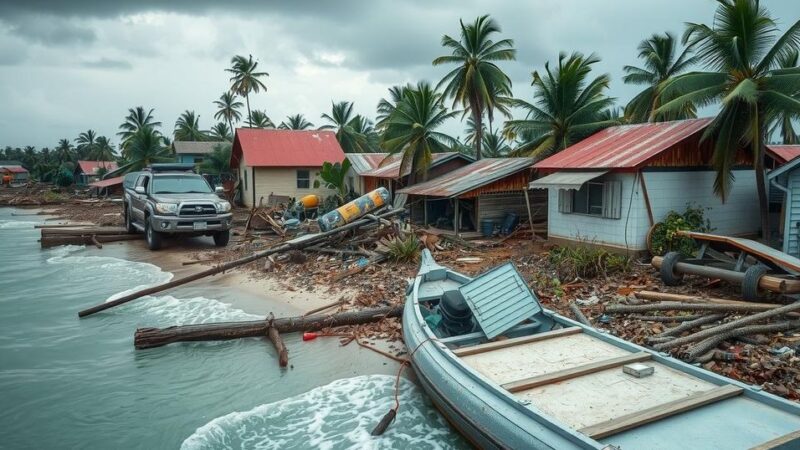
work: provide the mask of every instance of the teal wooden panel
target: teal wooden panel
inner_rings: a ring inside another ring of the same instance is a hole
[[[521,322],[542,311],[541,307],[537,299],[524,280],[512,263],[507,263],[482,274],[463,286],[459,290],[471,309],[483,332],[491,339],[503,333]]]

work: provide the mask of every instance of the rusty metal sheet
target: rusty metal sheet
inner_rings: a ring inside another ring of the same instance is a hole
[[[364,172],[361,176],[380,178],[397,179],[401,178],[400,170],[401,160],[398,156],[392,155],[378,168]],[[456,158],[465,158],[470,160],[472,159],[467,156],[457,152],[432,153],[432,159],[431,166],[437,165]],[[401,176],[407,176],[410,172],[410,168],[409,167]]]
[[[346,156],[356,174],[361,175],[368,171],[373,170],[378,168],[383,160],[388,156],[388,153],[348,153]]]
[[[529,169],[534,163],[534,158],[488,158],[479,160],[429,181],[411,186],[400,190],[399,192],[411,195],[420,195],[440,197],[455,197],[502,179],[518,172]]]
[[[546,170],[573,169],[632,169],[638,167],[684,140],[702,131],[714,118],[702,118],[678,121],[617,126],[604,129],[540,162],[535,165],[535,169]]]

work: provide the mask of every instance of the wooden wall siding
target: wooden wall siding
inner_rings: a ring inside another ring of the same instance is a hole
[[[524,189],[526,189],[530,180],[530,170],[526,170],[508,176],[502,179],[475,189],[460,195],[459,198],[473,198],[485,194],[504,192],[520,192]]]
[[[490,219],[494,220],[498,223],[504,219],[507,213],[512,212],[518,214],[521,220],[528,220],[528,211],[525,204],[525,197],[522,191],[515,192],[508,192],[492,193],[479,196],[477,200],[478,218],[477,216],[478,223],[483,219]],[[538,190],[529,191],[529,197],[531,204],[531,211],[534,222],[541,222],[547,220],[547,190]]]
[[[658,155],[654,158],[645,163],[643,167],[706,167],[710,166],[713,152],[713,140],[708,139],[701,143],[700,140],[701,132],[677,144],[670,149]],[[735,165],[744,166],[752,166],[752,157],[749,151],[743,149],[738,152]]]
[[[790,172],[788,179],[788,184],[789,192],[785,205],[786,213],[784,228],[784,236],[783,251],[789,255],[796,256],[800,255],[800,233],[796,225],[800,220],[800,170],[795,170]]]

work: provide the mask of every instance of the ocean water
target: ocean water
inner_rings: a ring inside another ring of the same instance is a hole
[[[404,378],[400,386],[401,407],[397,419],[384,436],[373,439],[368,433],[392,405],[397,364],[357,346],[340,347],[335,338],[304,342],[295,335],[286,336],[292,369],[279,369],[271,344],[259,338],[220,342],[178,344],[137,352],[133,347],[133,333],[137,327],[258,319],[272,311],[281,314],[280,306],[211,280],[198,282],[82,319],[76,317],[79,310],[147,286],[168,281],[173,275],[146,261],[152,257],[139,242],[106,244],[103,249],[67,246],[41,251],[32,216],[14,217],[10,208],[0,208],[0,448],[147,448],[219,449],[224,448],[336,449],[345,448],[466,448],[464,440],[448,426],[417,386]]]

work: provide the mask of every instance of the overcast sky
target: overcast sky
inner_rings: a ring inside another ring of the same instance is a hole
[[[502,37],[514,39],[518,59],[500,65],[512,78],[515,97],[531,99],[530,73],[557,59],[559,51],[595,52],[603,59],[596,67],[597,74],[605,72],[612,74],[611,94],[623,106],[638,90],[621,82],[623,64],[637,64],[636,44],[655,32],[671,31],[680,36],[685,21],[711,23],[716,3],[711,0],[564,0],[512,1],[466,0],[453,1],[393,0],[282,1],[154,0],[120,1],[96,0],[0,0],[0,146],[55,146],[60,138],[73,138],[89,128],[118,141],[115,134],[128,109],[140,105],[155,109],[155,118],[163,122],[165,134],[171,134],[176,117],[187,108],[200,114],[201,127],[208,128],[215,122],[213,101],[230,86],[225,70],[234,54],[253,55],[270,75],[265,81],[269,91],[251,96],[252,108],[265,109],[276,125],[288,114],[302,113],[316,125],[321,125],[320,114],[330,110],[331,101],[354,100],[356,111],[374,119],[376,104],[390,86],[422,80],[437,82],[448,68],[431,66],[432,59],[445,53],[439,42],[444,33],[457,37],[459,18],[468,21],[489,12],[502,28]],[[795,0],[763,0],[783,28],[800,17]],[[463,126],[456,121],[445,126],[448,133],[459,134]]]

